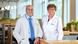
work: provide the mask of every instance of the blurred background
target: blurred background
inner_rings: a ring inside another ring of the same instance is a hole
[[[41,22],[42,16],[47,14],[47,5],[50,3],[52,3],[56,5],[57,7],[56,15],[62,18],[63,29],[64,31],[64,36],[63,40],[78,40],[78,11],[77,13],[78,9],[77,7],[78,7],[77,3],[78,5],[78,0],[0,0],[0,44],[6,44],[4,43],[9,44],[17,44],[16,40],[15,39],[12,35],[12,30],[13,32],[17,19],[18,19],[22,16],[25,15],[25,9],[26,5],[30,3],[31,4],[33,5],[34,9],[34,17],[35,15],[36,19],[40,20],[39,21],[41,25]]]

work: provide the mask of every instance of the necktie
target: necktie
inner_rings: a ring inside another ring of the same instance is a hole
[[[34,40],[35,36],[34,34],[34,30],[32,22],[32,18],[30,16],[29,18],[28,21],[29,19],[29,24],[31,36],[31,40]]]

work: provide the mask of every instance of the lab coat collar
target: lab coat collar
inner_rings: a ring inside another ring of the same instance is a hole
[[[25,15],[26,19],[29,19],[30,15],[29,17],[26,13]],[[31,18],[33,17],[32,15]]]
[[[48,23],[53,24],[54,24],[54,21],[56,17],[56,13],[53,17],[53,18],[50,19]]]

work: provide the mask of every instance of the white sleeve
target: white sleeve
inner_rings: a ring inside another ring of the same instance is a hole
[[[15,28],[13,32],[13,36],[14,36],[18,43],[21,43],[19,42],[23,39],[22,38],[20,34],[20,29],[21,31],[20,27],[21,29],[21,25],[20,21],[17,21],[16,24]]]
[[[43,34],[42,38],[45,39],[44,27],[43,25],[45,18],[45,16],[43,16],[42,19],[42,30]]]
[[[57,25],[58,29],[58,40],[62,40],[63,38],[63,33],[62,22],[61,17],[58,21],[58,27]]]
[[[42,38],[42,34],[43,35],[41,27],[37,19],[36,23],[37,21],[37,28],[38,26],[37,30],[38,28],[37,32],[37,36],[35,37],[39,37]]]

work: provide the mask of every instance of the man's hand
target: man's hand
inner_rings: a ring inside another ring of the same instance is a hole
[[[39,37],[35,39],[34,44],[40,44],[40,38]]]

